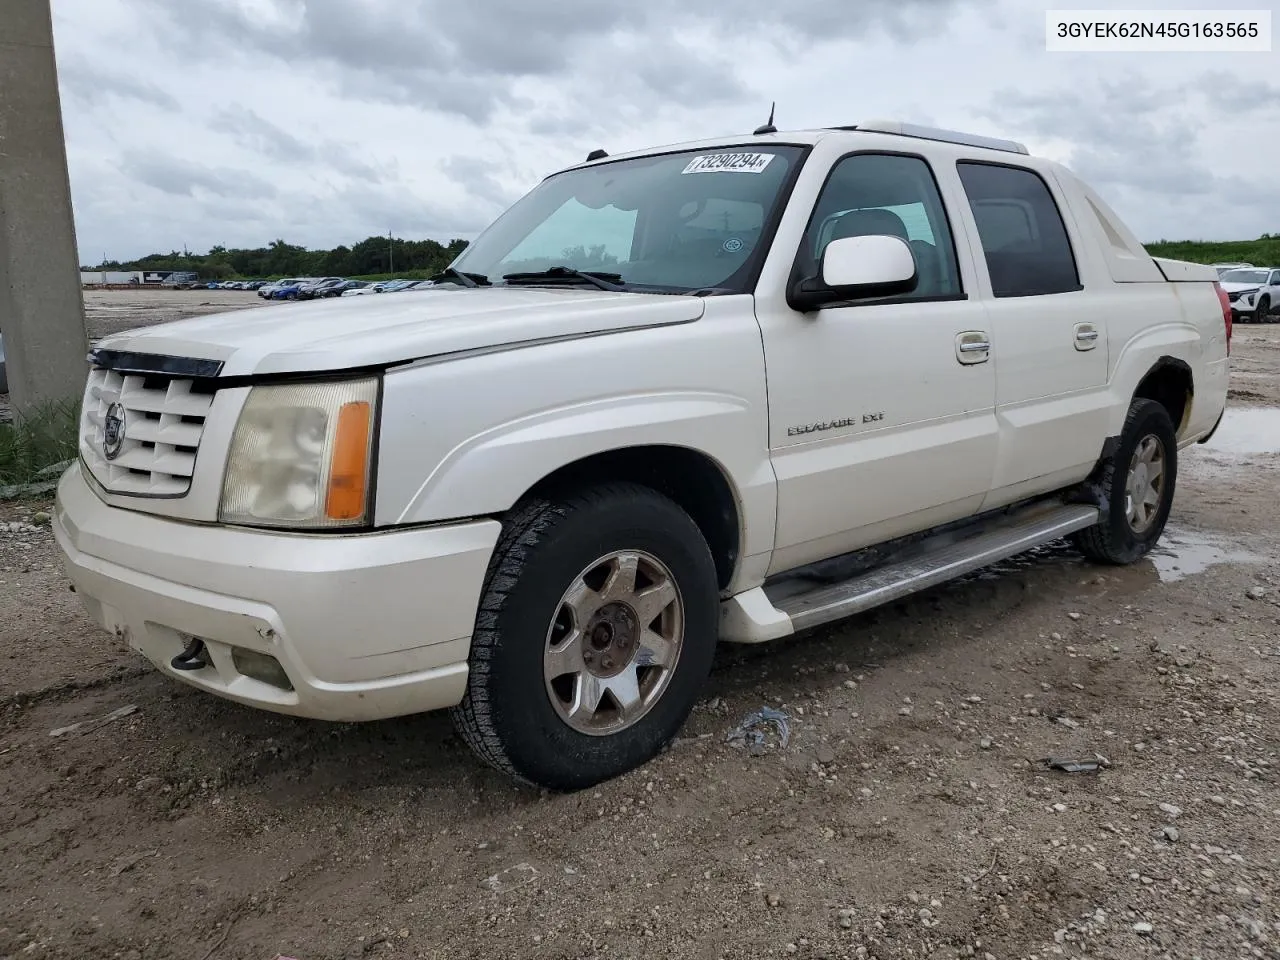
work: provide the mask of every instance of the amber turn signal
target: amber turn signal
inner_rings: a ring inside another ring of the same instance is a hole
[[[366,510],[369,449],[371,426],[371,405],[363,400],[344,404],[339,411],[326,499],[325,515],[332,520],[354,520],[360,518]]]

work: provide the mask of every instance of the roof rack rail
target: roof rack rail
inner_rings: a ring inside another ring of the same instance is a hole
[[[834,129],[877,132],[997,150],[1025,155],[1029,155],[1029,151],[1025,145],[1016,141],[972,134],[891,120],[874,120],[856,125],[841,126]]]

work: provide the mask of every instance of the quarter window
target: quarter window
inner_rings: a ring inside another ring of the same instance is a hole
[[[1063,219],[1047,186],[1040,176],[1028,169],[982,163],[958,162],[958,171],[976,222],[994,294],[998,298],[1055,294],[1080,290],[1079,276]]]

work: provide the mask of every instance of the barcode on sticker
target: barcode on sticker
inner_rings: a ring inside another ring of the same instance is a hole
[[[681,174],[721,172],[731,172],[759,174],[765,170],[773,158],[773,154],[753,153],[720,153],[694,157],[685,167]]]

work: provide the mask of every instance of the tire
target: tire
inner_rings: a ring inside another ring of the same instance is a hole
[[[537,499],[516,508],[508,520],[489,566],[471,646],[468,688],[452,714],[456,731],[479,758],[518,781],[557,791],[579,790],[630,771],[654,757],[684,725],[710,669],[719,628],[718,580],[709,548],[693,520],[673,502],[644,486],[612,483],[556,499]],[[629,603],[599,602],[611,595],[644,602],[645,590],[653,591],[639,618]],[[624,589],[627,569],[639,569],[631,594]],[[641,644],[637,625],[652,609],[651,616]],[[631,700],[636,715],[628,719],[617,706]],[[593,690],[600,700],[597,711],[587,710]],[[669,658],[665,667],[644,662]],[[665,578],[671,588],[658,591]],[[601,681],[599,673],[617,671]]]
[[[1256,322],[1262,323],[1266,323],[1270,322],[1270,318],[1271,304],[1268,296],[1264,296],[1259,299],[1255,309],[1255,314]]]
[[[1135,399],[1131,404],[1116,451],[1102,466],[1100,480],[1104,503],[1103,518],[1099,523],[1074,535],[1074,543],[1090,561],[1111,565],[1131,564],[1142,558],[1159,540],[1167,521],[1175,492],[1177,469],[1177,442],[1173,424],[1166,409],[1151,399]],[[1140,499],[1147,506],[1131,515],[1129,489],[1131,479],[1138,483],[1140,491],[1153,491],[1154,503],[1147,496]],[[1151,462],[1162,464],[1158,480],[1150,478]],[[1143,464],[1143,473],[1137,473],[1138,464]]]

